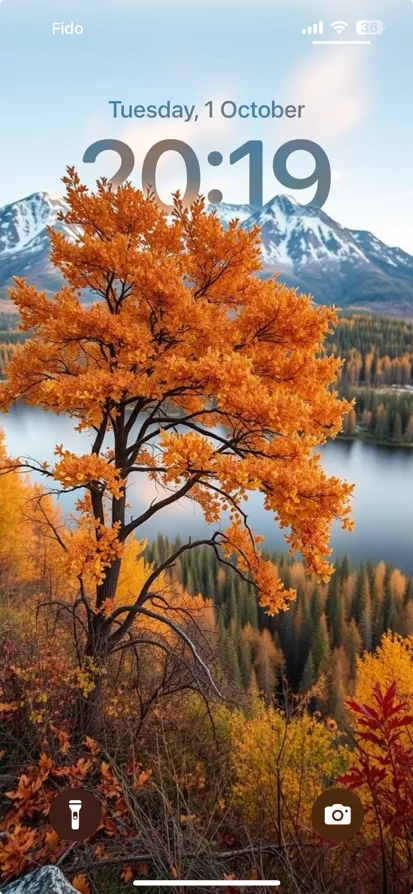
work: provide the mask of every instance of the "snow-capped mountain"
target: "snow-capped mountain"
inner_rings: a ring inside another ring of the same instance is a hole
[[[49,256],[49,241],[46,228],[52,226],[62,229],[68,237],[73,238],[73,234],[68,226],[58,221],[58,213],[67,209],[63,198],[44,192],[38,192],[24,199],[0,208],[0,298],[7,298],[8,288],[12,283],[12,276],[23,276],[42,289],[51,290],[59,287],[60,277],[50,263]]]
[[[388,247],[370,232],[347,229],[333,220],[322,210],[313,206],[303,206],[288,196],[279,195],[258,210],[248,205],[228,205],[211,206],[225,227],[235,216],[247,230],[257,224],[261,229],[263,274],[278,273],[281,280],[296,287],[299,291],[313,294],[316,301],[354,309],[368,309],[378,313],[413,316],[413,257],[400,249]],[[46,290],[52,290],[59,286],[59,276],[49,262],[49,245],[46,226],[59,227],[72,239],[74,231],[58,220],[58,212],[65,209],[64,199],[44,192],[40,192],[0,209],[0,298],[6,299],[13,275],[26,276],[29,281]]]
[[[302,292],[311,293],[318,302],[349,308],[367,309],[386,314],[413,315],[413,257],[399,248],[388,247],[370,232],[347,229],[336,222],[322,210],[314,206],[303,206],[289,196],[279,195],[245,219],[245,206],[226,205],[221,218],[221,206],[216,206],[216,212],[225,226],[230,217],[239,217],[243,226],[248,229],[255,225],[259,226],[261,231],[263,267],[266,274],[278,272],[281,280],[295,286]]]
[[[57,196],[43,192],[33,194],[33,195],[23,200],[3,207],[0,211],[0,254],[3,255],[23,250],[36,251],[46,238],[45,227],[56,222],[58,212],[64,209],[65,205],[62,199]]]
[[[231,220],[235,217],[242,223],[243,223],[249,219],[253,210],[249,204],[238,204],[240,205],[229,204],[222,202],[218,206],[212,205],[207,206],[209,211],[216,210],[222,225],[227,226]]]

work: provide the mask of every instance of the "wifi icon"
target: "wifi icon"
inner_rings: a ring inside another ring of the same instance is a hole
[[[347,22],[340,20],[338,20],[332,23],[331,22],[331,27],[335,30],[338,35],[341,35],[348,26]]]

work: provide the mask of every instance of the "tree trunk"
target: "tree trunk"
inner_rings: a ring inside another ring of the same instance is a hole
[[[79,692],[75,705],[74,728],[73,734],[75,741],[79,742],[87,735],[97,739],[102,728],[104,720],[104,671],[107,665],[109,630],[106,620],[102,614],[95,614],[90,618],[88,636],[85,649],[84,668],[87,680],[85,681],[86,687],[90,681],[92,688],[87,692]]]

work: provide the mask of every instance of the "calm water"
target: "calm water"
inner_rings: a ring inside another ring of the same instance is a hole
[[[337,475],[355,484],[354,510],[355,530],[351,533],[341,531],[337,523],[333,528],[332,544],[338,555],[347,553],[355,564],[370,557],[373,561],[385,560],[407,572],[413,572],[413,450],[383,447],[361,442],[332,442],[323,449],[323,464],[327,473]],[[63,443],[67,448],[80,453],[88,451],[88,435],[74,432],[71,420],[19,405],[6,417],[1,418],[0,423],[5,432],[8,451],[12,455],[27,455],[42,461],[53,462],[53,451],[55,443]],[[153,537],[161,527],[162,532],[169,535],[196,536],[205,529],[202,517],[197,509],[186,499],[177,506],[171,507],[162,513],[162,524],[154,518],[142,530],[142,536]],[[263,534],[269,547],[281,550],[285,546],[283,536],[270,515],[263,511],[260,495],[253,495],[248,502],[249,518],[255,531]],[[132,514],[157,496],[154,485],[147,481],[132,484],[127,492]],[[67,511],[72,507],[73,495],[61,499],[62,508]]]

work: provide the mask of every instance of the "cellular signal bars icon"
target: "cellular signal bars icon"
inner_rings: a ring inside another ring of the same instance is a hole
[[[302,29],[302,34],[304,35],[308,34],[309,35],[322,35],[324,30],[324,25],[323,21],[319,21],[319,22]]]

